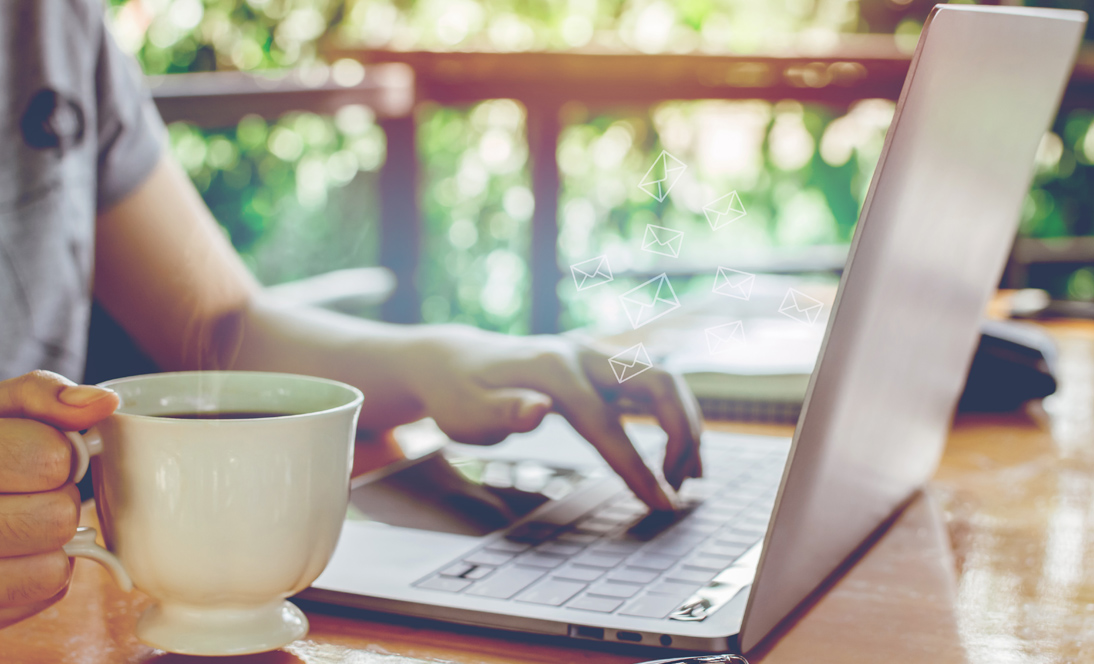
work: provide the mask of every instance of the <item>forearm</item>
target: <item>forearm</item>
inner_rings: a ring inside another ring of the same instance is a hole
[[[417,396],[416,378],[413,374],[415,349],[425,342],[429,334],[428,328],[394,325],[365,320],[316,308],[281,305],[273,299],[258,295],[242,310],[214,327],[217,331],[211,343],[212,356],[208,362],[224,369],[272,371],[313,375],[349,383],[360,389],[366,394],[359,427],[369,430],[379,430],[418,419],[424,415],[423,405]]]

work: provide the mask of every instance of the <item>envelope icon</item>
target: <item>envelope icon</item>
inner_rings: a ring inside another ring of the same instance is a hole
[[[677,258],[680,252],[684,235],[683,232],[651,224],[647,225],[641,249],[651,253]]]
[[[609,358],[609,363],[619,383],[622,383],[652,368],[653,365],[643,344],[639,343]]]
[[[597,257],[580,262],[571,266],[576,287],[578,291],[586,290],[613,281],[613,276],[606,255],[602,255]]]
[[[755,281],[755,275],[738,270],[718,266],[713,288],[713,293],[744,300],[749,300]]]
[[[745,342],[744,328],[742,321],[736,321],[716,326],[705,330],[707,344],[709,352],[713,355],[724,352],[737,344]]]
[[[704,206],[703,211],[712,229],[716,231],[745,216],[746,212],[736,190],[727,194]]]
[[[663,273],[624,293],[620,297],[623,308],[634,329],[638,328],[663,316],[680,307],[680,303],[670,284],[667,274]]]
[[[779,308],[780,313],[800,322],[808,324],[812,324],[816,322],[823,308],[823,302],[790,288],[785,296]]]
[[[662,151],[642,180],[639,185],[641,189],[652,196],[660,202],[664,201],[672,188],[680,178],[687,167],[684,163],[670,154],[666,151]]]

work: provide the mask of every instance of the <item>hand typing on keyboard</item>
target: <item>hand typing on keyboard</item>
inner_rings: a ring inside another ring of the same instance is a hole
[[[699,448],[701,425],[699,406],[682,379],[655,367],[620,384],[609,365],[609,354],[572,338],[555,336],[512,337],[459,326],[431,326],[410,331],[414,362],[405,364],[404,381],[412,401],[421,405],[419,416],[430,415],[446,435],[461,443],[494,445],[512,433],[529,431],[537,427],[551,409],[563,415],[584,438],[591,443],[640,500],[655,510],[673,510],[676,506],[671,496],[688,477],[702,476]],[[668,436],[663,467],[665,485],[645,463],[620,424],[618,402],[627,402],[653,414]]]

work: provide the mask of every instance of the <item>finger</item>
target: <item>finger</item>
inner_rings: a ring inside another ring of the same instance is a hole
[[[0,607],[9,607],[30,606],[50,599],[62,591],[69,581],[71,573],[69,559],[61,549],[55,551],[27,556],[0,559]]]
[[[664,477],[674,489],[678,490],[686,478],[701,472],[698,429],[693,420],[696,416],[686,398],[687,387],[683,380],[669,373],[658,370],[644,373],[621,385],[624,394],[638,398],[650,407],[667,437],[663,467]]]
[[[70,483],[55,491],[0,496],[0,559],[37,554],[58,550],[72,538],[78,525],[80,506],[79,492],[74,484]]]
[[[0,606],[0,629],[4,628],[37,614],[61,600],[67,593],[69,586],[66,584],[60,591],[50,598],[29,604],[17,606]]]
[[[17,418],[0,419],[0,493],[24,493],[54,490],[63,485],[72,473],[72,459],[74,455],[70,441],[56,428],[34,420]]]
[[[680,399],[686,415],[695,453],[691,455],[692,462],[686,472],[686,477],[702,477],[703,471],[701,452],[701,443],[703,428],[703,418],[700,404],[682,375],[674,373],[673,377],[676,387],[676,394]]]
[[[696,400],[682,377],[659,370],[645,372],[626,382],[619,383],[610,368],[609,355],[591,343],[583,343],[583,364],[587,375],[603,391],[613,391],[632,398],[636,397],[652,410],[668,437],[664,463],[665,478],[674,489],[679,489],[685,478],[701,476],[702,470],[699,447],[702,428],[700,411]]]
[[[609,408],[579,367],[558,363],[555,359],[534,373],[532,379],[540,381],[539,388],[554,398],[559,411],[583,437],[593,445],[608,464],[624,481],[637,497],[655,510],[673,510],[676,506],[625,433],[617,414]]]
[[[466,444],[487,445],[498,443],[510,434],[530,431],[537,427],[552,407],[552,399],[543,393],[528,389],[514,388],[484,389],[473,387],[461,393],[462,398],[454,399],[445,404],[435,404],[432,414],[439,427],[453,440]]]
[[[88,428],[112,413],[119,404],[118,396],[108,389],[85,385],[78,385],[58,374],[46,371],[35,371],[15,378],[0,382],[0,417],[34,419],[68,431],[80,430]]]

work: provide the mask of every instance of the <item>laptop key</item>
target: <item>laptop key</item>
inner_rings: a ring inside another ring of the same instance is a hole
[[[593,518],[582,520],[575,525],[578,532],[592,533],[602,535],[612,532],[618,529],[620,524],[614,521],[610,521]]]
[[[709,570],[713,572],[719,572],[732,564],[734,558],[723,556],[712,556],[701,554],[697,554],[686,558],[683,562],[687,565],[696,568]]]
[[[610,613],[614,611],[623,604],[624,600],[612,598],[592,596],[585,594],[569,602],[566,606],[569,608],[602,613]]]
[[[484,548],[488,550],[515,554],[522,552],[530,548],[530,545],[505,539],[501,539],[487,544]]]
[[[464,579],[444,576],[435,576],[414,585],[420,588],[450,592],[458,592],[471,585],[472,582]]]
[[[607,578],[614,581],[639,584],[647,584],[658,578],[659,574],[657,571],[629,567],[625,567],[620,569],[616,569],[609,572]]]
[[[590,551],[617,555],[630,555],[640,548],[644,543],[632,540],[603,539],[590,547]]]
[[[686,534],[677,535],[673,532],[646,545],[642,551],[673,557],[681,557],[695,550],[706,538],[700,535]]]
[[[514,558],[512,554],[493,551],[481,550],[473,553],[463,558],[463,562],[474,565],[485,565],[497,567],[502,565]]]
[[[673,566],[679,558],[675,557],[649,553],[643,551],[631,557],[628,561],[629,566],[662,571],[666,570]]]
[[[599,535],[590,533],[581,533],[569,531],[561,534],[555,539],[559,542],[572,543],[582,545],[587,545],[597,541],[600,537]]]
[[[522,565],[546,569],[552,569],[558,567],[567,560],[563,557],[545,554],[538,551],[530,551],[519,556],[515,561]]]
[[[516,597],[516,601],[552,606],[560,606],[586,588],[586,584],[552,578],[536,584]]]
[[[536,547],[536,551],[541,553],[559,556],[567,557],[575,555],[584,549],[584,546],[576,543],[571,543],[555,541],[550,541]]]
[[[715,556],[720,556],[735,559],[745,552],[751,545],[745,544],[735,544],[731,545],[716,541],[705,544],[699,548],[699,553]]]
[[[592,581],[602,576],[606,571],[602,568],[589,567],[572,564],[568,564],[552,572],[554,577],[578,581]]]
[[[587,551],[572,559],[574,562],[582,565],[607,569],[613,568],[619,566],[626,557],[626,554],[621,554]]]
[[[462,575],[462,578],[466,579],[477,580],[483,578],[491,573],[495,568],[487,566],[477,566]]]
[[[650,618],[663,618],[676,608],[682,600],[666,595],[646,594],[629,603],[626,607],[619,611],[619,615]]]
[[[449,577],[462,577],[467,573],[476,568],[474,565],[461,562],[452,565],[438,573],[442,576]]]
[[[502,599],[509,599],[543,576],[546,572],[544,570],[517,566],[513,566],[499,570],[484,580],[476,582],[466,593],[470,595]]]
[[[683,566],[665,573],[665,580],[704,584],[711,580],[718,572],[705,569]]]
[[[632,597],[642,589],[642,586],[628,583],[619,583],[608,581],[603,581],[591,587],[588,592],[593,595],[611,597],[624,599]]]
[[[506,539],[516,543],[534,545],[542,543],[552,538],[561,528],[559,524],[543,521],[530,521],[516,526],[506,534]]]
[[[682,602],[693,595],[704,584],[698,584],[691,582],[684,583],[676,581],[664,580],[648,586],[647,592],[651,594],[668,596],[674,598],[677,603]]]

